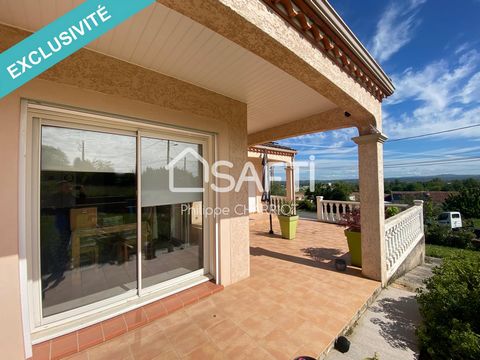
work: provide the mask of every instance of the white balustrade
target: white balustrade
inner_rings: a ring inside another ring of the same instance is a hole
[[[270,198],[272,213],[279,214],[281,209],[284,204],[289,204],[292,202],[285,196],[270,196]],[[293,209],[293,213],[296,214],[296,208],[294,205]],[[287,210],[289,209],[284,209]]]
[[[423,237],[424,235],[423,210],[423,201],[417,199],[414,206],[390,218],[385,221],[385,243],[386,259],[387,277],[390,278]]]
[[[385,245],[386,259],[387,277],[390,278],[424,236],[423,209],[423,201],[419,200],[414,200],[414,206],[410,207],[404,204],[385,204],[385,208],[392,207],[396,207],[403,210],[398,214],[385,220]],[[360,209],[360,202],[348,201],[324,200],[322,196],[317,196],[317,217],[318,221],[332,223],[341,223],[342,215],[346,213],[350,213],[356,208]]]
[[[317,220],[322,222],[335,223],[341,223],[342,218],[345,214],[350,213],[355,209],[360,209],[360,202],[350,201],[324,200],[322,196],[316,196],[317,204]],[[396,207],[401,209],[405,209],[409,206],[405,204],[386,204],[385,207]]]

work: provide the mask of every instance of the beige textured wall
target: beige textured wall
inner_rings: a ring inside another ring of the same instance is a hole
[[[18,142],[19,132],[19,104],[14,97],[8,97],[0,100],[0,119],[2,126],[0,133],[0,162],[2,166],[2,174],[0,178],[0,199],[2,205],[0,209],[0,227],[1,231],[0,242],[0,302],[2,327],[0,325],[0,341],[1,357],[5,359],[24,359],[24,354],[19,282],[18,233],[18,162],[19,156],[18,152],[19,146]]]
[[[0,101],[2,128],[0,135],[0,157],[4,176],[0,180],[0,192],[3,206],[0,212],[0,225],[2,229],[2,245],[0,249],[0,278],[3,327],[0,327],[0,347],[6,359],[23,359],[23,340],[22,336],[18,264],[18,178],[20,99],[25,98],[133,117],[217,133],[217,153],[219,159],[232,161],[235,166],[229,173],[237,179],[247,158],[247,110],[245,104],[163,75],[87,50],[81,50]],[[249,276],[249,243],[248,216],[227,215],[219,219],[220,280],[227,285]],[[28,36],[27,32],[0,25],[0,52]],[[218,206],[230,208],[232,215],[236,204],[247,205],[247,189],[245,186],[239,193],[220,194]]]

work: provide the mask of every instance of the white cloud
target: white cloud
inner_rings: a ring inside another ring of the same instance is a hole
[[[414,31],[420,22],[418,18],[419,7],[427,1],[425,0],[411,0],[407,1],[394,1],[386,8],[377,24],[376,32],[371,42],[370,46],[373,56],[381,62],[388,60],[394,54],[411,41]]]
[[[480,71],[475,74],[475,75],[471,77],[469,81],[461,93],[461,101],[465,104],[467,104],[473,102],[480,102]]]
[[[480,54],[475,50],[471,50],[459,55],[458,59],[453,62],[442,60],[431,63],[421,69],[416,71],[410,68],[399,74],[392,76],[397,87],[396,93],[384,102],[387,109],[384,119],[384,131],[392,138],[412,136],[457,128],[480,123],[480,73],[478,66],[480,59]],[[480,127],[443,134],[438,138],[455,137],[478,137],[480,133]],[[399,113],[396,117],[392,116],[393,106],[405,103],[411,108]]]

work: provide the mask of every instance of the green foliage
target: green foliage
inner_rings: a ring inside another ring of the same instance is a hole
[[[436,223],[438,217],[443,211],[442,207],[439,205],[434,203],[430,200],[424,202],[424,207],[423,205],[424,213],[424,222],[427,224],[431,224]]]
[[[348,201],[351,193],[357,190],[356,186],[354,184],[345,182],[337,182],[332,184],[324,183],[317,183],[315,186],[315,192],[306,191],[305,195],[313,197],[319,196],[323,196],[325,200],[331,200]]]
[[[472,242],[476,237],[473,231],[469,229],[465,228],[457,229],[453,230],[449,227],[444,225],[440,225],[436,223],[432,223],[426,227],[425,235],[427,243],[432,244],[461,248],[473,249],[474,247]]]
[[[466,188],[461,190],[458,195],[452,195],[447,198],[444,203],[444,209],[448,211],[458,211],[466,218],[480,218],[480,186],[473,188]]]
[[[295,202],[291,201],[287,201],[283,202],[278,210],[278,214],[284,216],[295,216],[296,214],[296,206]]]
[[[446,181],[439,178],[435,178],[428,181],[406,181],[398,179],[385,181],[385,192],[387,193],[391,191],[459,191],[464,189],[480,188],[480,180],[472,178],[461,180]]]
[[[387,207],[385,210],[385,218],[389,218],[394,216],[400,213],[400,208],[399,208],[395,206],[391,207]]]
[[[286,190],[285,183],[283,182],[272,181],[271,185],[270,186],[270,194],[273,196],[286,196]]]
[[[480,311],[480,258],[468,257],[447,257],[441,266],[434,269],[434,274],[426,283],[426,290],[420,289],[417,298],[423,319],[421,326],[417,330],[422,349],[434,360],[453,359],[472,360],[480,358],[480,319],[478,315]]]
[[[308,199],[304,199],[297,202],[297,207],[299,210],[303,210],[312,212],[316,212],[317,208],[316,207],[316,202],[312,200]]]
[[[471,257],[480,258],[480,251],[469,250],[465,249],[454,248],[445,246],[429,244],[426,244],[426,256],[438,258],[456,257],[460,256],[465,257]]]

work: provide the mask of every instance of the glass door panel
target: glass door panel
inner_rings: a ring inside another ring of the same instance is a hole
[[[141,160],[142,242],[142,288],[149,287],[203,268],[203,193],[191,189],[203,189],[203,170],[202,163],[194,154],[202,155],[202,145],[169,140],[141,137]],[[169,187],[169,170],[167,165],[171,160],[176,160],[173,169],[173,184],[180,191],[173,191]]]
[[[92,131],[51,126],[41,126],[40,220],[40,249],[43,317],[49,316],[123,294],[137,288],[137,271],[136,160],[136,137]]]

